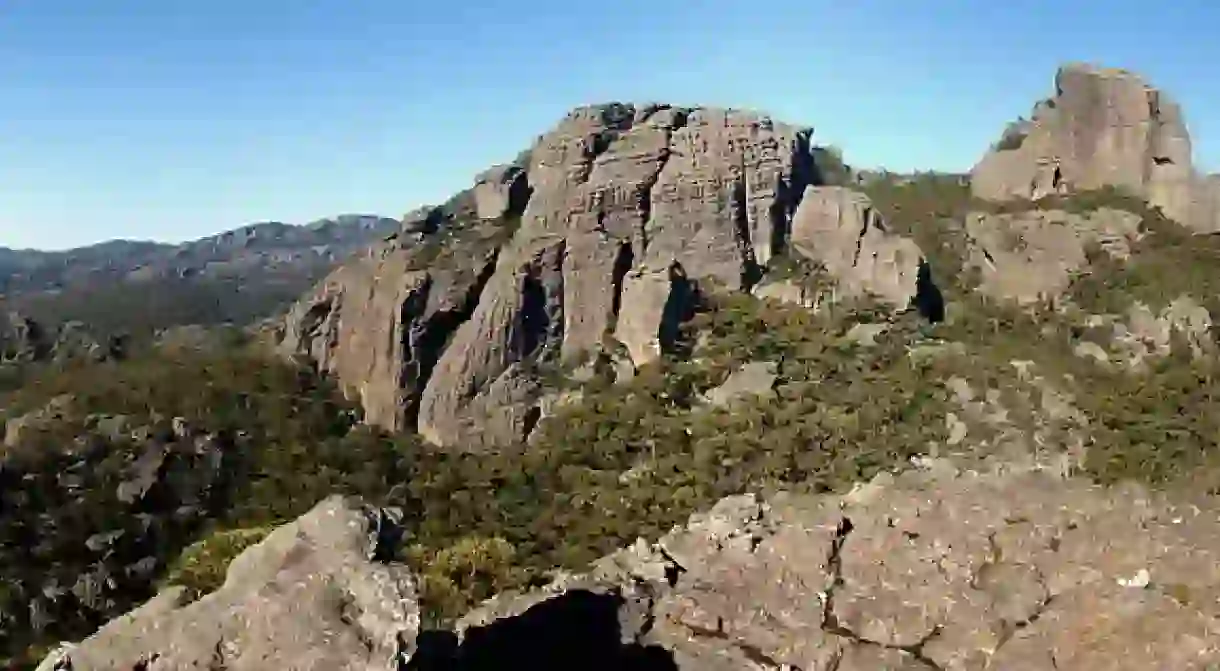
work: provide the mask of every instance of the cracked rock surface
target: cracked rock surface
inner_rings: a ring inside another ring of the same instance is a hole
[[[678,669],[800,669],[804,671],[844,671],[848,669],[1008,670],[1061,669],[1204,669],[1220,661],[1220,606],[1216,600],[1220,576],[1220,529],[1215,510],[1177,503],[1133,489],[1105,489],[1038,471],[962,472],[940,461],[894,476],[886,474],[842,497],[781,494],[766,502],[750,495],[728,498],[652,545],[642,541],[601,561],[589,574],[564,577],[548,588],[526,595],[502,595],[466,617],[459,629],[467,635],[578,592],[612,594],[618,599],[623,641],[666,649]]]

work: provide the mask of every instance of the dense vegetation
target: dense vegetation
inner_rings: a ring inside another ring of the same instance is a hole
[[[165,279],[140,283],[110,282],[68,288],[62,291],[33,293],[6,300],[0,295],[0,312],[12,310],[49,325],[77,321],[87,324],[91,333],[100,338],[123,334],[140,338],[164,329],[185,324],[213,325],[220,324],[246,324],[282,311],[319,280],[327,267],[321,266],[313,272],[271,277]]]
[[[1082,339],[1109,340],[1085,323],[1089,313],[1125,311],[1136,299],[1158,309],[1184,293],[1210,306],[1220,282],[1214,240],[1187,237],[1155,213],[1112,192],[1005,208],[1122,206],[1142,214],[1148,234],[1125,264],[1099,257],[1072,285],[1068,307],[1024,310],[982,299],[961,271],[967,242],[960,224],[963,213],[978,207],[958,178],[931,176],[871,183],[867,189],[894,229],[915,238],[931,259],[934,275],[950,303],[945,322],[931,326],[912,315],[891,319],[863,300],[811,310],[705,288],[694,317],[684,328],[681,351],[641,370],[629,381],[556,375],[548,382],[577,399],[544,421],[528,444],[492,455],[439,451],[407,436],[389,436],[359,425],[357,410],[329,383],[235,340],[213,350],[155,350],[121,361],[13,370],[10,391],[0,390],[0,407],[8,420],[54,405],[60,414],[50,423],[31,422],[0,462],[0,655],[30,662],[51,642],[81,637],[167,583],[185,585],[196,596],[218,586],[228,560],[282,522],[300,515],[329,493],[345,492],[403,509],[409,532],[401,556],[419,570],[427,619],[441,624],[493,592],[542,580],[557,566],[576,568],[641,536],[655,537],[722,496],[747,490],[834,490],[932,451],[952,449],[966,458],[984,458],[1010,434],[1046,438],[1052,451],[1075,430],[1089,438],[1083,469],[1103,482],[1134,477],[1158,484],[1219,485],[1220,365],[1178,338],[1169,354],[1140,369],[1100,365],[1073,352]],[[719,408],[703,402],[704,394],[746,362],[766,360],[779,367],[773,393]],[[970,420],[947,380],[959,379],[1008,410],[1006,427]],[[1051,387],[1070,398],[1084,421],[1062,419],[1044,409]],[[772,270],[816,285],[825,278],[793,260]],[[953,412],[971,421],[968,439],[950,445],[947,417]],[[871,344],[858,337],[852,326],[882,322],[886,327]],[[1020,361],[1030,361],[1038,382],[1022,375]]]

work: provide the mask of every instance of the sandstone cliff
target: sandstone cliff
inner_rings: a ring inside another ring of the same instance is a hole
[[[773,259],[794,252],[819,262],[852,293],[872,294],[901,310],[912,306],[923,261],[917,246],[890,233],[860,197],[825,186],[824,152],[811,144],[812,131],[738,110],[612,104],[578,108],[535,142],[519,164],[496,167],[478,176],[472,189],[445,206],[416,213],[396,238],[333,274],[287,317],[283,350],[304,357],[338,378],[351,396],[361,399],[368,421],[393,430],[414,429],[436,444],[474,446],[506,443],[525,437],[536,424],[539,370],[571,364],[608,343],[620,343],[636,366],[655,360],[672,344],[677,324],[687,315],[700,283],[710,280],[730,289],[747,291],[765,276]]]
[[[1115,187],[1141,197],[1161,209],[1167,217],[1205,233],[1220,228],[1219,212],[1215,206],[1217,194],[1214,178],[1199,176],[1192,166],[1191,140],[1180,108],[1169,95],[1149,85],[1139,75],[1123,70],[1071,63],[1057,71],[1055,96],[1037,103],[1030,119],[1014,122],[971,172],[973,192],[981,198],[1000,200],[1014,198],[1037,199],[1051,194]]]

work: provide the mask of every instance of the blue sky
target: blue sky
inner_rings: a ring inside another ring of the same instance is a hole
[[[442,200],[491,163],[510,159],[574,105],[612,100],[725,105],[764,110],[784,120],[813,126],[820,141],[839,145],[854,165],[967,169],[1009,121],[1048,92],[1060,61],[1085,60],[1139,70],[1182,102],[1202,166],[1220,169],[1220,39],[1220,3],[1180,0],[1153,12],[1148,1],[839,0],[703,0],[699,2],[526,0],[7,0],[0,4],[0,245],[60,248],[116,237],[184,240],[267,218],[297,223],[350,211],[398,216],[420,204]]]

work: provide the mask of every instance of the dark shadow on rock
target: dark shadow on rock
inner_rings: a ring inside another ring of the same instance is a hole
[[[913,302],[920,315],[932,323],[941,323],[945,317],[945,301],[942,293],[935,283],[932,278],[929,264],[925,261],[920,264],[917,272],[916,293]]]
[[[618,613],[624,601],[620,596],[575,590],[534,606],[518,616],[501,619],[486,626],[469,630],[460,645],[452,634],[445,632],[424,632],[418,639],[417,652],[406,668],[411,671],[484,671],[518,669],[537,671],[678,671],[671,654],[663,648],[623,642]]]
[[[666,302],[663,308],[659,336],[660,345],[663,352],[675,352],[682,348],[682,325],[693,317],[698,296],[698,288],[696,283],[688,278],[685,269],[676,261],[669,266],[668,275],[670,289]]]

